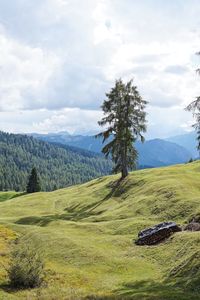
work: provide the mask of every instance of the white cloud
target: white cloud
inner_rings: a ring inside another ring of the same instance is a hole
[[[61,22],[68,14],[70,11],[70,4],[68,0],[46,0],[41,3],[40,10],[37,11],[38,17],[43,24],[43,25],[47,26],[50,25],[54,25]]]
[[[31,116],[29,125],[39,131],[45,127],[52,131],[68,129],[72,132],[86,128],[87,119],[91,130],[97,129],[96,121],[99,107],[104,99],[104,95],[112,86],[116,78],[121,77],[127,79],[134,77],[135,82],[144,98],[150,102],[151,106],[149,110],[149,124],[154,120],[155,126],[150,126],[151,135],[156,135],[156,127],[158,135],[166,135],[169,127],[175,131],[183,130],[185,124],[191,116],[183,111],[184,106],[200,94],[199,78],[194,74],[197,63],[194,53],[199,50],[199,18],[200,8],[198,0],[179,1],[146,0],[140,1],[82,0],[13,0],[11,5],[8,1],[0,0],[0,102],[0,110],[38,110],[42,108],[49,112],[39,121],[34,112]],[[78,117],[85,111],[83,124]],[[161,124],[163,117],[166,125]],[[91,113],[95,116],[93,120]],[[21,127],[23,131],[23,121]]]
[[[49,132],[67,131],[71,134],[79,134],[77,133],[85,134],[95,132],[99,130],[97,123],[101,118],[102,116],[102,112],[100,111],[82,110],[79,108],[67,108],[60,111],[54,111],[51,117],[47,118],[40,122],[36,123],[33,124],[33,127],[36,132],[48,133]]]
[[[166,108],[158,107],[154,107],[150,106],[148,109],[149,119],[147,137],[148,138],[156,137],[161,138],[166,138],[175,135],[182,134],[186,132],[190,131],[191,125],[193,124],[191,115],[182,108],[180,107]]]
[[[85,110],[78,108],[65,108],[67,109],[55,110],[47,110],[43,109],[37,110],[13,111],[7,112],[0,112],[0,129],[7,132],[11,132],[20,133],[20,132],[31,133],[35,132],[42,133],[66,131],[72,134],[89,134],[96,133],[99,129],[97,122],[101,119],[102,115],[102,111],[89,110]]]
[[[1,32],[0,37],[0,111],[5,111],[30,108],[35,106],[38,107],[43,106],[41,98],[48,88],[48,82],[59,66],[59,59],[52,53],[43,51],[41,48],[33,48],[18,42],[7,36]]]

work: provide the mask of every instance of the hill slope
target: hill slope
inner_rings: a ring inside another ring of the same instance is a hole
[[[0,203],[0,223],[23,235],[26,242],[34,240],[38,249],[45,253],[47,273],[46,280],[48,286],[35,290],[14,292],[0,289],[0,299],[77,299],[96,299],[173,300],[200,300],[200,232],[182,232],[174,235],[162,244],[150,247],[138,247],[133,242],[139,230],[165,220],[173,220],[185,224],[191,217],[200,213],[200,163],[196,162],[191,164],[132,172],[128,178],[114,189],[118,176],[111,176],[100,178],[84,184],[48,193],[42,193],[20,196]],[[0,282],[5,285],[7,278],[1,277]]]
[[[27,136],[21,135],[8,134],[0,131],[0,190],[25,190],[28,176],[32,167],[36,166],[39,172],[41,178],[42,188],[44,190],[51,190],[74,184],[85,182],[94,178],[110,173],[111,169],[111,163],[98,155],[87,151],[73,148],[66,146],[64,148],[57,145],[53,145]]]
[[[147,167],[154,167],[170,165],[187,162],[193,155],[184,147],[174,143],[160,139],[155,139],[147,141],[143,144],[139,142],[136,143],[136,147],[139,153],[139,164],[140,168]],[[59,143],[76,147],[83,149],[89,150],[97,153],[101,153],[102,145],[102,139],[95,139],[94,136],[82,136],[80,135],[76,136],[70,135],[66,133],[61,132],[61,133],[41,135],[39,134],[32,134],[35,138],[46,141],[52,143]]]

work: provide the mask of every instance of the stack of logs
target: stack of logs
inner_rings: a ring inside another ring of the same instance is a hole
[[[140,232],[139,231],[138,238],[135,242],[137,245],[151,245],[156,244],[164,240],[169,237],[172,233],[182,231],[181,227],[179,226],[174,222],[164,222],[155,226],[144,230]]]

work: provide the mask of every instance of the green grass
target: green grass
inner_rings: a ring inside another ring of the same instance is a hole
[[[25,242],[34,241],[38,250],[43,253],[46,263],[46,274],[45,285],[40,288],[31,290],[15,291],[9,289],[8,280],[5,275],[1,278],[0,299],[78,299],[94,299],[175,300],[200,300],[200,232],[183,232],[175,234],[165,242],[155,246],[142,247],[133,244],[139,230],[162,221],[173,220],[183,225],[194,216],[200,214],[200,162],[195,162],[191,164],[163,168],[143,170],[131,173],[128,178],[116,187],[119,175],[100,178],[88,183],[48,193],[38,193],[30,195],[22,195],[10,200],[0,203],[0,223],[22,236]]]
[[[4,227],[5,226],[0,225],[0,287],[7,279],[7,273],[5,267],[9,262],[9,250],[11,242],[12,242],[16,239],[17,235],[13,231],[9,229]],[[0,296],[0,299],[4,299],[2,297]],[[1,291],[0,294],[1,295]],[[4,298],[5,300],[5,297]]]
[[[2,202],[15,198],[24,194],[25,193],[20,193],[13,191],[9,191],[7,192],[0,192],[0,202]]]

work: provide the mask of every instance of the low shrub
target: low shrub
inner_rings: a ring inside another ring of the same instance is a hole
[[[9,277],[11,286],[17,288],[32,288],[40,286],[43,280],[44,276],[44,263],[42,257],[36,249],[33,244],[27,244],[23,242],[19,242],[14,248],[11,254],[11,263],[8,272]]]

